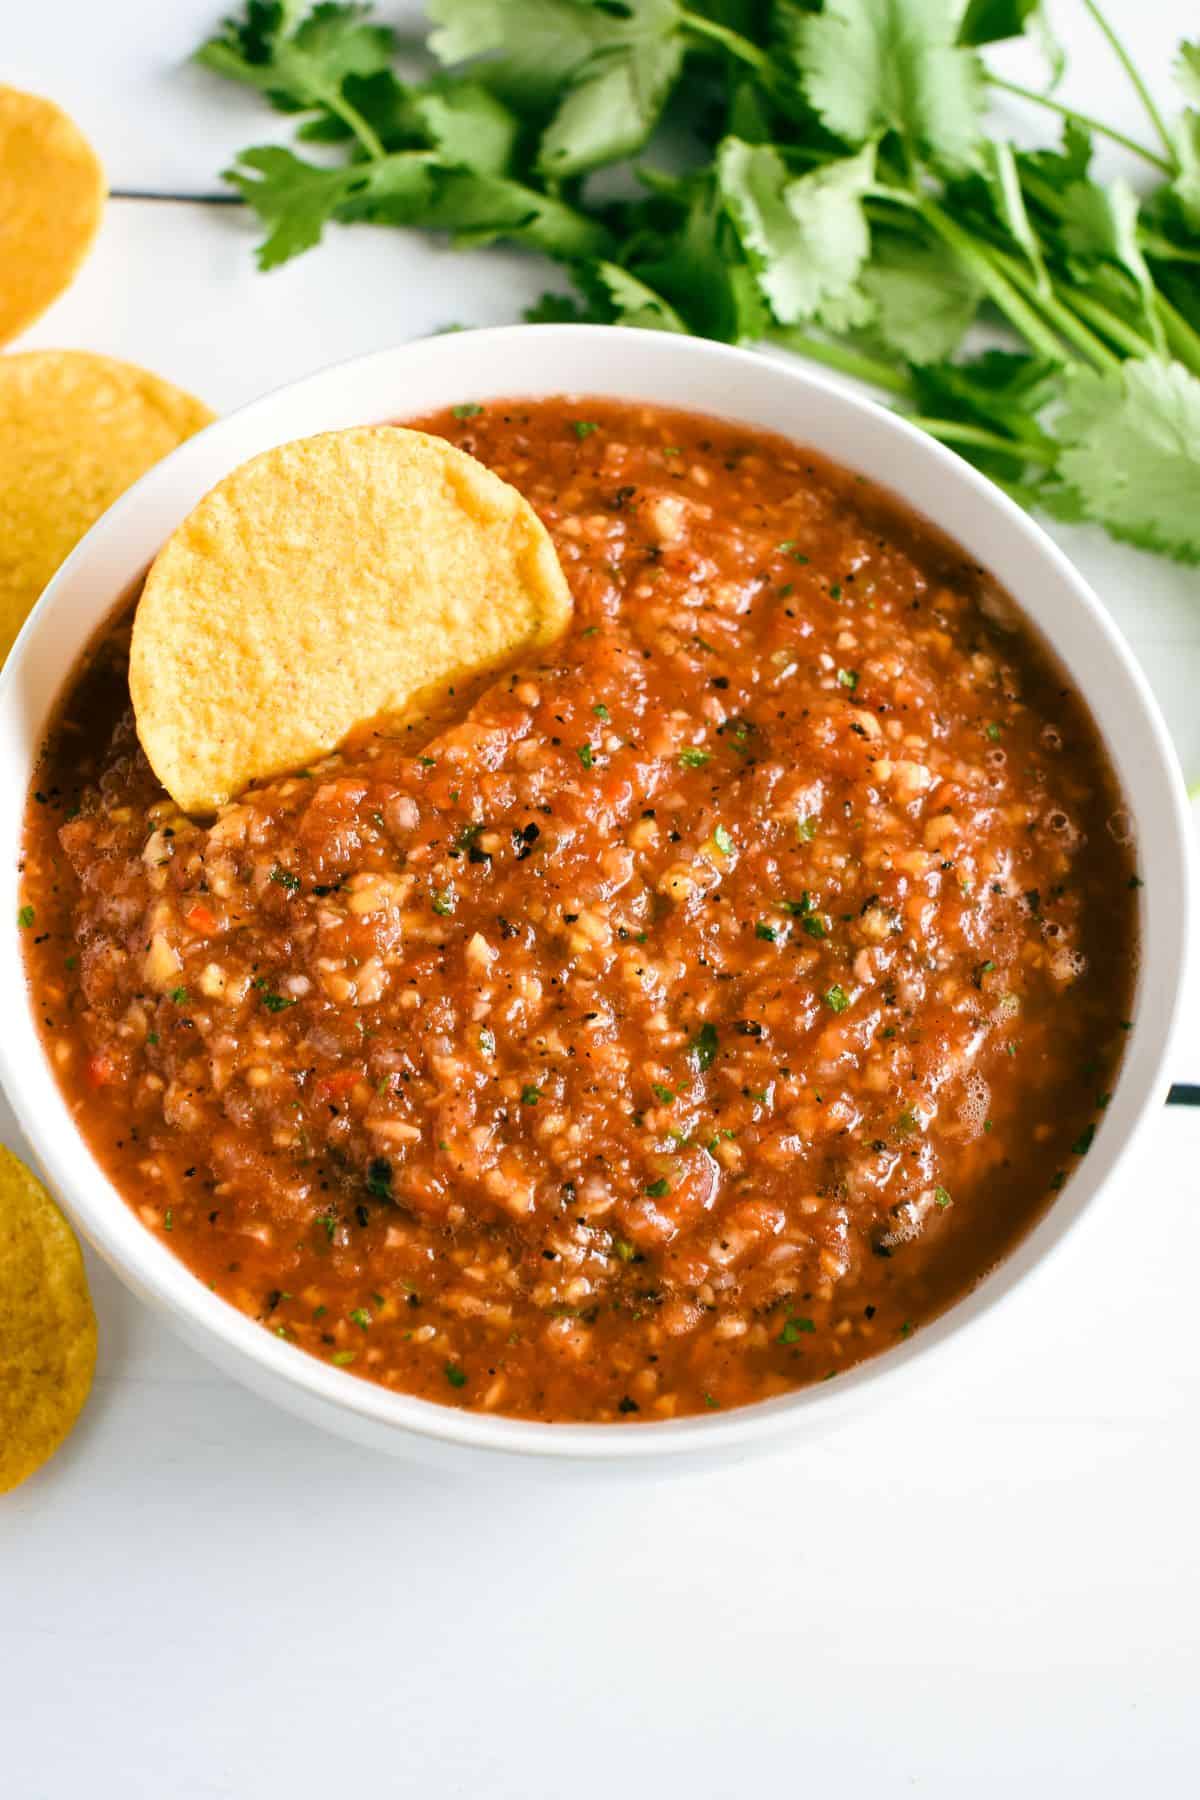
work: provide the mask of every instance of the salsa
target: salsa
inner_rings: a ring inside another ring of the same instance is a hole
[[[252,789],[210,821],[185,818],[157,783],[137,745],[127,691],[128,609],[73,676],[29,798],[20,922],[46,1050],[86,1140],[136,1212],[209,1287],[289,1343],[371,1380],[444,1403],[545,1420],[642,1421],[744,1404],[830,1377],[899,1342],[972,1286],[1040,1215],[1090,1144],[1120,1060],[1133,989],[1138,913],[1128,822],[1091,717],[1005,594],[936,531],[864,481],[749,427],[629,403],[556,398],[455,408],[418,423],[480,458],[528,496],[551,532],[575,600],[568,637],[532,662],[449,692],[433,718],[376,722],[318,765]]]

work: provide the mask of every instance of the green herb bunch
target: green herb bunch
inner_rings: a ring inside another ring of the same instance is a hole
[[[1165,118],[1095,0],[1079,0],[1134,84],[1148,119],[1149,145],[987,72],[980,46],[1036,31],[1055,75],[1063,63],[1033,0],[824,0],[823,8],[786,0],[431,0],[429,50],[439,71],[416,83],[399,77],[395,34],[360,6],[254,0],[196,53],[207,68],[256,87],[277,110],[304,115],[299,140],[338,148],[312,161],[279,146],[246,150],[227,176],[268,227],[258,260],[268,270],[316,244],[331,219],[448,231],[460,246],[511,240],[551,257],[567,272],[575,294],[546,294],[528,318],[603,321],[754,343],[771,340],[875,384],[930,433],[954,446],[1023,501],[1185,561],[1200,561],[1200,43],[1182,43],[1174,67],[1182,110]],[[1062,124],[1058,146],[1027,152],[987,134],[984,112],[996,87],[1038,104]],[[1123,179],[1101,185],[1089,172],[1097,134],[1137,155],[1154,184],[1141,198]],[[963,340],[976,321],[1006,324],[1010,347],[966,355]]]

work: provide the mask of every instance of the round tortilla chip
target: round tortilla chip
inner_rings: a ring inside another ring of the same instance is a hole
[[[16,1487],[52,1456],[72,1428],[90,1392],[96,1357],[96,1325],[80,1247],[75,1234],[43,1186],[14,1154],[0,1146],[0,1494]]]
[[[181,390],[134,365],[86,352],[40,351],[0,356],[0,659],[1,663],[42,590],[70,550],[111,503],[168,452],[212,420],[211,410]]]
[[[93,150],[71,119],[49,100],[0,85],[0,344],[5,344],[36,319],[70,283],[90,247],[102,215],[106,192],[105,175]]]
[[[384,714],[404,712],[416,698],[451,678],[502,663],[522,649],[550,642],[567,628],[571,598],[548,533],[527,500],[483,465],[438,437],[384,425],[325,434],[269,450],[234,471],[204,498],[168,541],[149,572],[135,616],[129,678],[140,741],[157,776],[184,811],[208,814],[254,781],[297,769],[337,748],[355,726]]]

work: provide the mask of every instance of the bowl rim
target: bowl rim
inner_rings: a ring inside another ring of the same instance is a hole
[[[841,413],[864,439],[894,450],[898,469],[913,463],[944,479],[947,502],[956,492],[1001,531],[1014,560],[1021,549],[1059,590],[1125,685],[1119,704],[1079,689],[1117,764],[1117,745],[1102,721],[1133,718],[1162,807],[1154,832],[1172,865],[1161,879],[1173,891],[1174,908],[1158,906],[1155,942],[1141,894],[1141,964],[1133,1028],[1101,1134],[1085,1164],[1011,1251],[966,1294],[904,1342],[857,1365],[836,1379],[743,1407],[616,1429],[610,1424],[555,1424],[481,1413],[384,1388],[287,1344],[214,1294],[142,1224],[97,1163],[61,1099],[55,1120],[46,1082],[59,1094],[32,1017],[17,929],[0,940],[0,992],[25,998],[0,1039],[0,1080],[31,1148],[71,1217],[123,1281],[181,1325],[195,1344],[253,1383],[254,1369],[274,1399],[286,1388],[302,1411],[305,1399],[410,1438],[528,1457],[623,1462],[745,1447],[847,1417],[929,1363],[944,1342],[977,1323],[1052,1260],[1125,1162],[1160,1093],[1181,1014],[1189,949],[1192,855],[1188,803],[1169,736],[1145,677],[1089,584],[1049,536],[1013,500],[962,459],[896,414],[805,365],[700,339],[607,326],[521,325],[421,338],[353,357],[276,388],[211,424],[148,472],[96,522],[46,587],[0,673],[0,764],[32,735],[20,716],[26,667],[49,619],[102,552],[114,552],[140,513],[173,512],[169,496],[216,447],[348,383],[400,391],[404,361],[445,361],[444,406],[455,401],[457,346],[491,354],[502,371],[519,345],[518,367],[569,343],[581,379],[574,383],[498,380],[488,398],[571,392],[641,398],[585,384],[590,349],[618,342],[630,363],[707,362],[728,373],[731,407],[695,406],[767,430],[737,409],[738,377],[761,382],[765,363],[795,399],[796,441],[804,444],[805,402]],[[28,775],[49,714],[43,712],[23,763],[18,798],[8,806],[17,821],[16,853],[0,872],[13,895]],[[1141,994],[1152,966],[1162,1003],[1148,1016]],[[55,688],[58,696],[91,632],[79,635]],[[890,485],[903,504],[917,511],[899,479]],[[222,467],[229,470],[253,452],[230,452]],[[1013,591],[1028,625],[1044,629]],[[337,427],[313,425],[270,441]],[[958,528],[937,526],[958,542]]]

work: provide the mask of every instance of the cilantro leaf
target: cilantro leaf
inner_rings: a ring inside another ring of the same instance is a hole
[[[934,363],[952,354],[978,310],[982,291],[972,275],[940,243],[926,243],[897,233],[877,232],[874,236],[872,261],[861,277],[861,287],[873,307],[872,333],[910,362]]]
[[[601,261],[590,266],[589,277],[594,290],[600,294],[603,315],[607,320],[629,326],[683,333],[689,329],[667,300],[628,271],[611,262]]]
[[[592,321],[607,322],[605,316],[598,317],[592,308],[571,296],[552,291],[547,291],[540,294],[539,299],[523,310],[522,319],[528,323],[579,323]],[[582,278],[581,270],[577,275],[577,280]]]
[[[388,27],[367,22],[368,6],[319,4],[297,24],[294,5],[250,0],[242,20],[226,19],[220,31],[195,51],[195,60],[214,72],[257,88],[280,111],[291,112],[324,107],[337,111],[346,77],[371,75],[388,69],[394,48],[394,32]]]
[[[867,144],[858,154],[792,178],[780,152],[770,145],[752,145],[727,137],[717,152],[717,177],[720,191],[757,281],[779,323],[787,325],[819,318],[837,330],[865,322],[867,308],[855,285],[871,245],[862,201],[874,178],[874,145]]]
[[[573,208],[565,202],[513,180],[468,170],[439,170],[435,176],[430,202],[409,222],[450,231],[460,247],[484,245],[502,238],[517,240],[567,262],[603,254],[611,242],[604,225]]]
[[[238,165],[226,172],[226,177],[270,229],[257,254],[258,268],[266,271],[319,243],[325,225],[362,181],[362,170],[355,164],[329,169],[317,168],[282,147],[263,147],[242,152]]]
[[[1197,507],[1197,470],[1200,465],[1200,380],[1178,364],[1149,358],[1129,360],[1111,375],[1102,376],[1081,367],[1071,370],[1067,379],[1067,405],[1055,428],[1062,447],[1059,475],[1087,517],[1104,524],[1114,536],[1192,562],[1200,562],[1200,511]]]
[[[1180,43],[1172,67],[1176,81],[1188,100],[1200,103],[1200,41],[1184,41]]]
[[[484,175],[505,175],[512,167],[520,131],[520,121],[512,111],[484,87],[474,82],[442,80],[412,92],[408,105],[413,120],[431,146],[440,152],[444,161]]]
[[[430,51],[446,66],[471,61],[478,79],[520,112],[548,112],[588,58],[616,33],[620,18],[584,0],[522,0],[518,9],[505,0],[429,0],[428,12],[436,27],[429,40]]]
[[[621,23],[615,7],[611,40],[597,48],[573,74],[565,97],[542,138],[538,158],[538,170],[550,179],[561,179],[617,160],[641,147],[655,125],[683,64],[684,43],[678,29],[680,16],[673,0],[645,0],[636,8],[627,8],[628,23]]]
[[[956,38],[959,45],[976,46],[1021,36],[1025,31],[1030,20],[1039,10],[1041,0],[969,0]]]
[[[983,86],[975,53],[956,45],[959,0],[828,0],[823,13],[804,22],[800,32],[803,61],[802,85],[808,100],[830,133],[848,143],[860,146],[881,132],[894,130],[911,145],[950,168],[965,166],[970,161],[980,134]]]

